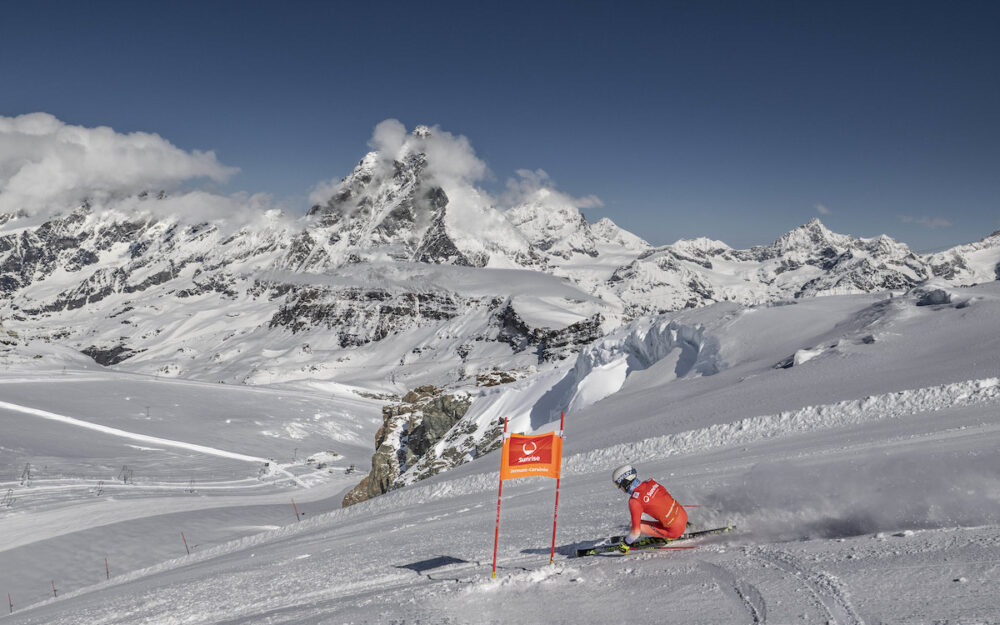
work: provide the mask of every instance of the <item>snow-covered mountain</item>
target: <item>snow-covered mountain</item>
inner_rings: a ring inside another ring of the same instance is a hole
[[[326,204],[314,206],[308,213],[316,221],[307,253],[296,268],[327,269],[349,262],[388,260],[481,267],[529,267],[542,262],[522,233],[515,228],[478,188],[462,179],[443,174],[428,157],[426,141],[433,136],[426,126],[418,126],[394,155],[371,152],[334,190]]]
[[[356,361],[341,368],[412,366],[425,349],[440,364],[450,351],[452,378],[467,375],[458,371],[468,359],[481,360],[477,343],[499,344],[512,358],[527,350],[526,363],[561,356],[553,346],[561,329],[603,313],[613,317],[613,307],[544,271],[546,259],[475,187],[440,172],[419,149],[431,131],[418,127],[393,159],[373,151],[335,188],[329,200],[293,226],[274,214],[232,233],[217,223],[187,224],[151,216],[150,205],[165,199],[144,195],[131,201],[132,216],[84,204],[67,215],[35,224],[24,218],[9,215],[0,236],[0,286],[4,293],[5,318],[26,338],[57,338],[93,355],[99,362],[157,374],[252,382],[330,377],[314,365],[321,357],[296,358],[296,352],[352,351],[326,360]],[[409,332],[375,363],[357,363],[358,348]],[[433,345],[418,331],[429,328],[440,331]],[[552,283],[535,296],[525,285],[538,286],[540,281]],[[453,321],[463,328],[454,332],[441,327]],[[76,320],[83,314],[89,321],[85,330]],[[410,382],[402,382],[392,390],[406,390]],[[268,356],[258,346],[254,343],[267,343]],[[481,276],[464,268],[481,269]]]
[[[722,242],[706,239],[684,240],[643,253],[629,264],[617,270],[609,281],[612,289],[624,302],[630,313],[637,314],[675,310],[726,301],[754,304],[804,296],[872,292],[886,290],[905,290],[926,281],[933,275],[928,259],[912,252],[907,246],[884,235],[873,239],[864,239],[833,233],[816,218],[808,223],[781,236],[773,244],[736,251]],[[994,247],[992,253],[996,257],[1000,248]]]
[[[998,261],[997,251],[1000,247],[1000,229],[978,242],[965,245],[961,245],[946,251],[929,255],[926,259],[934,275],[955,284],[962,285],[971,285],[1000,279],[1000,261]]]
[[[834,233],[815,219],[767,244],[740,251],[705,237],[656,248],[604,218],[589,224],[575,199],[540,183],[524,188],[513,206],[503,209],[476,185],[483,165],[450,137],[443,150],[436,130],[422,126],[378,145],[347,177],[322,189],[323,198],[302,218],[294,221],[272,210],[236,227],[217,220],[195,223],[172,215],[171,204],[193,200],[146,192],[107,205],[85,202],[59,216],[40,218],[18,213],[0,217],[0,309],[7,360],[23,358],[30,341],[53,341],[122,371],[226,383],[315,385],[333,382],[394,398],[424,387],[437,389],[431,402],[453,402],[467,408],[424,428],[425,408],[405,401],[387,407],[377,444],[372,495],[455,466],[491,449],[497,439],[498,415],[486,418],[496,382],[554,377],[564,385],[588,367],[614,371],[601,379],[612,380],[636,366],[604,362],[598,356],[610,332],[635,332],[627,323],[647,316],[729,302],[747,307],[820,295],[903,292],[918,286],[965,286],[1000,278],[1000,234],[937,254],[921,256],[888,236],[866,239]],[[537,409],[532,426],[562,409],[578,408],[603,393],[593,379],[573,394],[548,393]],[[701,328],[667,325],[659,330],[673,337],[663,344],[696,350],[682,359],[699,358],[706,339]],[[572,375],[564,369],[579,358]]]
[[[565,356],[540,347],[540,338],[599,315],[607,331],[626,318],[729,301],[752,304],[811,295],[907,289],[934,278],[962,285],[995,279],[1000,256],[1000,236],[930,256],[919,256],[890,238],[860,239],[830,232],[817,219],[782,236],[772,244],[740,251],[704,238],[653,248],[606,220],[590,225],[572,205],[550,206],[540,198],[500,213],[472,188],[447,190],[426,175],[426,158],[418,153],[387,163],[374,152],[368,155],[328,201],[295,224],[272,213],[231,233],[217,223],[192,224],[153,215],[150,206],[169,199],[145,195],[133,200],[130,213],[98,209],[86,203],[65,215],[34,224],[30,218],[8,215],[0,230],[0,286],[5,324],[23,337],[57,340],[92,355],[101,363],[134,371],[233,382],[327,379],[343,373],[329,361],[353,362],[342,367],[412,365],[428,350],[437,364],[447,352],[453,371],[450,379],[419,379],[400,370],[398,393],[425,382],[442,383],[473,377],[469,363],[480,358],[487,342],[514,359],[502,367],[523,367],[551,357]],[[392,335],[394,346],[364,351]]]

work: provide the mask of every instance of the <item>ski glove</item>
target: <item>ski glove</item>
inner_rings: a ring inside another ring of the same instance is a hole
[[[630,549],[630,545],[626,542],[624,538],[623,538],[617,547],[617,551],[623,554],[627,554]]]

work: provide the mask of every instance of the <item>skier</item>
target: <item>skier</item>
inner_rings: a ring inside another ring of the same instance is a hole
[[[651,479],[642,482],[638,481],[636,468],[626,464],[614,469],[612,476],[614,484],[629,495],[629,509],[631,516],[631,529],[618,545],[618,551],[627,554],[632,545],[642,536],[649,536],[669,540],[678,539],[684,532],[687,525],[688,515],[681,505],[675,501],[663,486]],[[655,521],[647,521],[642,518],[644,513],[656,519]]]

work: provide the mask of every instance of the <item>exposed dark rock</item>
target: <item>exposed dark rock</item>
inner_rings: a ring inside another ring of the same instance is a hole
[[[340,290],[324,287],[293,287],[283,303],[271,318],[269,328],[284,327],[295,333],[318,326],[336,331],[341,347],[357,346],[383,339],[391,333],[407,327],[418,326],[454,318],[463,310],[463,303],[453,294],[441,292],[392,292],[382,289],[345,288]]]
[[[579,348],[596,340],[603,335],[602,328],[603,319],[599,313],[588,319],[572,324],[565,328],[555,330],[547,328],[531,328],[514,309],[509,301],[494,313],[493,322],[498,328],[497,340],[505,342],[516,352],[521,352],[534,347],[540,362],[562,359],[576,352]]]
[[[493,320],[499,327],[498,340],[505,342],[516,352],[524,351],[531,343],[533,333],[531,328],[523,321],[508,300],[505,306],[494,313]]]
[[[781,360],[775,364],[773,368],[778,369],[788,369],[793,367],[795,358],[793,355]]]
[[[573,324],[563,329],[557,330],[535,330],[538,337],[538,353],[540,362],[564,359],[576,352],[582,347],[602,337],[603,333],[602,327],[603,319],[599,313],[590,318]]]
[[[656,266],[663,271],[679,271],[681,268],[677,261],[677,257],[672,254],[666,254],[656,259]]]
[[[950,304],[951,302],[951,295],[946,291],[942,289],[934,289],[919,292],[916,304],[918,306],[924,306]]]
[[[472,266],[472,262],[458,248],[448,234],[445,224],[445,209],[443,205],[438,210],[431,224],[414,254],[414,260],[418,262],[443,264],[448,263],[463,266]],[[442,195],[444,203],[448,203],[443,191],[436,189]]]
[[[129,256],[133,260],[143,255],[149,248],[152,242],[148,240],[144,240],[142,241],[137,241],[131,244],[129,248]]]
[[[342,507],[348,507],[371,498],[369,484],[372,482],[370,476],[365,476],[358,485],[357,485],[346,495],[342,501]]]
[[[132,285],[124,285],[123,292],[130,293],[140,292],[157,285],[165,283],[177,277],[180,267],[176,267],[171,261],[169,268],[164,269],[149,276],[138,284]]]
[[[635,276],[638,270],[638,260],[617,268],[612,274],[608,280],[609,284],[613,285],[617,283],[622,283],[626,282]]]
[[[674,251],[672,254],[677,260],[684,261],[696,264],[706,269],[711,270],[713,266],[712,262],[708,259],[704,257],[694,257]]]
[[[109,348],[100,348],[96,346],[91,346],[80,351],[90,357],[101,366],[112,366],[121,362],[131,357],[140,352],[135,351],[122,344]]]
[[[8,296],[17,290],[21,288],[22,284],[17,278],[9,275],[2,275],[0,278],[0,292]]]
[[[491,372],[477,375],[476,380],[477,386],[486,387],[491,387],[511,383],[517,381],[519,377],[516,372],[498,371]]]
[[[968,270],[968,266],[963,258],[957,254],[952,254],[950,258],[945,262],[930,265],[932,275],[948,280],[955,278],[961,270]]]

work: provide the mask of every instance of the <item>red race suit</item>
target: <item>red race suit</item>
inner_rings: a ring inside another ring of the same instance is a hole
[[[684,533],[687,523],[688,515],[681,505],[675,501],[665,488],[652,479],[640,483],[632,492],[629,501],[629,509],[631,516],[631,529],[626,542],[631,543],[641,536],[652,536],[669,539],[676,539]],[[642,520],[643,514],[653,517],[655,521]]]

